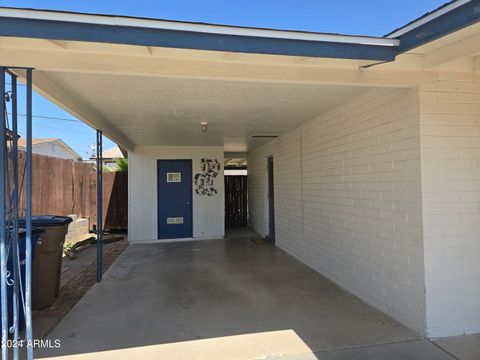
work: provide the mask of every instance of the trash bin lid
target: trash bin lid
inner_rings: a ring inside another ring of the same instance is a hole
[[[32,236],[38,235],[46,231],[44,229],[40,227],[36,227],[32,226],[31,233],[32,231]],[[18,232],[20,238],[26,237],[26,229],[24,228],[19,228]]]
[[[39,216],[32,216],[32,225],[42,227],[53,227],[62,226],[70,223],[74,220],[68,216],[48,215],[41,215]],[[26,222],[25,217],[18,220],[20,226],[24,226]]]
[[[32,230],[31,228],[32,233],[32,237],[40,234],[46,231],[43,228],[37,227],[32,226]],[[20,239],[22,239],[26,237],[26,229],[23,227],[19,227],[18,231],[18,235]],[[6,230],[9,235],[13,230],[13,227],[9,226]]]
[[[18,237],[19,241],[18,242],[20,258],[22,261],[25,257],[26,237],[26,229],[20,227],[18,230]],[[35,251],[36,245],[41,233],[46,231],[42,228],[32,226],[31,247],[32,245],[32,260],[35,256]],[[6,230],[9,237],[13,231],[13,227],[9,226]]]

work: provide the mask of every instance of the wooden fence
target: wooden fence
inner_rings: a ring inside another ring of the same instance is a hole
[[[49,214],[61,215],[76,214],[80,217],[86,217],[90,219],[90,227],[96,226],[96,206],[97,200],[96,177],[96,170],[93,164],[33,154],[32,159],[32,213],[36,215]],[[103,221],[105,230],[120,229],[126,229],[128,225],[128,172],[103,172]],[[25,208],[25,181],[23,181],[20,200],[21,208]],[[19,156],[19,169],[23,169],[25,162],[25,153],[21,152]],[[21,182],[24,173],[18,174]]]

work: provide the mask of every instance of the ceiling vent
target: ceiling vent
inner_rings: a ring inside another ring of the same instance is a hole
[[[251,138],[276,138],[279,136],[276,134],[253,134],[252,133]]]

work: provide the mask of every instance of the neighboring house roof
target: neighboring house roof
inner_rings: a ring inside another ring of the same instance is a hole
[[[115,146],[115,147],[105,150],[102,155],[104,160],[105,159],[122,158],[124,158],[124,156],[122,152],[118,146]]]
[[[35,145],[45,143],[50,143],[56,140],[60,140],[61,139],[51,138],[33,138],[32,141],[32,145]],[[18,141],[18,146],[25,147],[26,147],[26,139],[24,138],[20,138]]]
[[[83,159],[82,158],[78,153],[65,143],[65,142],[58,138],[33,138],[32,141],[32,145],[34,149],[36,145],[46,144],[49,143],[53,143],[64,148],[65,150],[71,154],[72,158],[79,160]],[[26,139],[21,137],[18,141],[18,146],[25,149],[26,147]]]

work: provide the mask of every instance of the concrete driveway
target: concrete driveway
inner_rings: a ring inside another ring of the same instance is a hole
[[[455,359],[440,348],[343,290],[273,245],[257,245],[250,240],[257,235],[244,231],[235,231],[225,240],[136,245],[130,245],[107,272],[102,283],[95,285],[52,332],[48,335],[48,339],[61,341],[61,348],[37,349],[36,358],[53,358],[64,355],[69,359],[183,359],[187,360],[270,359],[312,360],[317,359]]]

